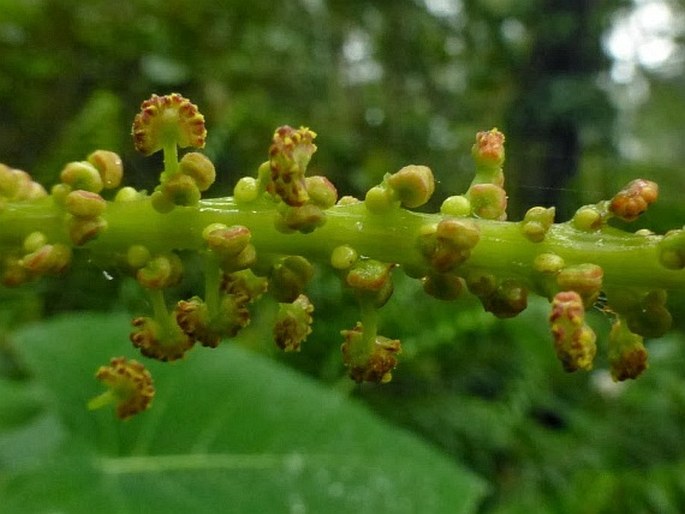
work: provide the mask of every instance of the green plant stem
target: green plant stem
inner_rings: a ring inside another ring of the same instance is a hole
[[[201,234],[204,227],[211,223],[246,226],[252,231],[252,241],[260,258],[267,258],[272,255],[300,255],[318,262],[328,262],[333,249],[344,244],[351,246],[362,256],[399,264],[412,276],[426,274],[429,269],[416,242],[421,227],[439,222],[442,215],[418,213],[397,208],[383,214],[370,214],[362,203],[334,207],[326,211],[327,222],[310,234],[293,233],[285,234],[276,230],[274,222],[278,215],[270,201],[264,200],[240,206],[230,197],[201,201],[197,207],[179,207],[163,215],[154,210],[148,198],[139,201],[110,203],[103,215],[108,224],[107,230],[82,248],[91,250],[95,259],[99,256],[112,261],[112,255],[123,255],[132,244],[143,244],[154,253],[176,249],[203,249],[205,244]],[[534,243],[522,236],[519,223],[474,219],[480,230],[480,241],[473,250],[469,259],[457,269],[457,273],[464,275],[473,269],[489,272],[501,277],[513,277],[524,281],[533,290],[543,293],[537,285],[541,277],[533,267],[534,258],[540,253],[551,252],[561,256],[567,265],[593,263],[603,267],[605,287],[632,287],[650,289],[685,290],[685,270],[668,270],[658,262],[658,243],[662,236],[642,236],[607,227],[595,232],[586,232],[575,229],[570,223],[553,224],[542,243]],[[0,253],[19,247],[24,237],[35,230],[43,231],[50,242],[69,242],[64,214],[49,198],[30,203],[7,205],[0,213]]]

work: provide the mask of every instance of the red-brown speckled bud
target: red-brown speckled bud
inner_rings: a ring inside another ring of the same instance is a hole
[[[590,327],[585,324],[584,319],[585,312],[583,302],[579,294],[574,291],[564,291],[556,294],[552,301],[552,309],[549,319],[557,355],[565,370],[571,372],[579,369],[586,370],[592,369],[593,360],[596,353],[596,336]]]

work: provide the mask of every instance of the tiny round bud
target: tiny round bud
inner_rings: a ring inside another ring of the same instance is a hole
[[[588,232],[598,230],[603,226],[605,221],[603,215],[597,207],[593,205],[587,205],[578,209],[574,215],[571,221],[574,227],[580,230]]]
[[[69,193],[65,199],[65,208],[69,213],[78,218],[95,218],[101,215],[105,210],[106,206],[106,202],[99,194],[83,190],[76,190]]]
[[[151,204],[154,209],[161,214],[164,214],[172,211],[175,207],[175,205],[171,199],[160,190],[157,190],[152,193],[151,198]]]
[[[113,152],[105,150],[97,150],[88,156],[87,161],[93,165],[98,171],[101,177],[104,189],[113,189],[120,185],[123,175],[123,164],[119,155]]]
[[[161,191],[164,195],[173,205],[184,206],[190,206],[197,205],[200,200],[201,196],[200,190],[194,178],[188,175],[182,174],[177,174],[166,180],[159,186]]]
[[[138,244],[130,246],[127,251],[126,257],[126,261],[129,266],[134,269],[138,269],[141,268],[147,264],[151,257],[151,254],[149,250],[146,246]]]
[[[28,253],[36,251],[47,243],[47,237],[43,232],[35,231],[31,233],[24,239],[23,244],[24,251]]]
[[[351,247],[347,245],[342,245],[337,247],[332,251],[330,260],[331,264],[335,269],[342,270],[350,268],[358,259],[358,253]]]
[[[72,191],[72,187],[67,184],[63,183],[59,183],[54,185],[51,189],[51,195],[57,205],[62,205],[65,203],[67,195]]]
[[[305,186],[311,202],[312,202],[322,209],[327,209],[335,205],[337,200],[337,191],[334,185],[324,176],[305,177]]]
[[[234,197],[236,202],[240,204],[243,203],[249,203],[257,199],[259,192],[259,188],[257,180],[252,177],[242,177],[237,183],[234,189]]]
[[[555,207],[547,208],[536,206],[527,211],[520,225],[523,235],[532,242],[539,242],[543,241],[547,232],[553,223],[555,212]]]
[[[194,181],[198,190],[202,192],[207,190],[214,182],[216,178],[216,173],[214,165],[210,159],[204,155],[198,152],[189,152],[182,157],[179,163],[179,171],[184,174],[190,176]]]
[[[357,198],[353,196],[349,195],[345,195],[338,200],[337,205],[341,206],[345,206],[354,205],[361,203],[361,201]]]
[[[502,220],[506,219],[507,196],[503,188],[495,184],[485,183],[480,184],[475,184],[470,187],[467,194],[472,207],[472,211],[475,216],[486,219],[498,220]]]
[[[465,283],[462,278],[452,274],[440,274],[438,275],[430,275],[422,279],[423,288],[426,293],[435,298],[446,301],[453,300],[460,297],[465,287]]]
[[[536,256],[533,263],[535,270],[546,275],[554,275],[560,272],[564,268],[565,264],[564,259],[558,255],[553,253],[541,253]]]
[[[79,189],[91,192],[98,193],[103,189],[103,182],[99,170],[92,164],[85,161],[79,162],[70,162],[61,170],[60,178],[62,182],[69,185],[73,189]]]
[[[603,270],[600,266],[589,263],[585,263],[564,268],[557,274],[557,283],[560,290],[567,291],[574,291],[580,295],[584,300],[586,306],[592,305],[601,291],[603,278]]]
[[[658,244],[659,252],[659,259],[662,265],[668,269],[679,270],[685,268],[685,229],[679,229],[677,230],[672,230],[666,233]]]
[[[139,200],[145,198],[144,194],[129,186],[127,186],[120,189],[116,194],[114,198],[114,202],[130,202]]]
[[[216,252],[220,255],[226,257],[232,257],[236,256],[248,246],[252,236],[250,230],[246,227],[239,225],[228,227],[220,223],[214,223],[207,226],[203,231],[202,235],[206,242],[209,249]]]
[[[90,218],[75,218],[70,221],[69,228],[69,236],[74,245],[79,246],[95,238],[101,233],[107,229],[107,221],[100,217]]]
[[[308,203],[298,207],[288,207],[281,212],[281,216],[276,220],[276,228],[280,231],[287,233],[294,231],[298,231],[305,234],[313,231],[318,227],[322,226],[326,221],[326,215],[318,206],[311,203]]]
[[[293,301],[303,292],[306,285],[313,277],[314,273],[314,269],[311,263],[303,257],[299,256],[289,256],[282,259],[273,266],[271,273],[270,290],[279,302],[287,303]]]
[[[442,214],[451,216],[460,217],[470,216],[471,212],[471,204],[468,198],[464,195],[456,195],[448,197],[444,200],[441,206],[440,211]]]
[[[410,208],[415,208],[425,204],[430,198],[434,192],[435,184],[433,174],[429,167],[419,165],[410,165],[404,167],[397,172],[387,177],[387,183],[392,189],[396,198],[400,200],[401,204],[405,207]]]
[[[397,202],[393,198],[393,196],[389,190],[382,186],[374,186],[366,193],[365,200],[365,204],[369,212],[376,214],[383,214],[393,207],[394,207]]]

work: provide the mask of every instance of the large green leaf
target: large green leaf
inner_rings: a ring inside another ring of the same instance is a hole
[[[486,489],[485,483],[414,436],[380,420],[357,403],[267,359],[229,343],[215,350],[196,348],[183,362],[167,364],[146,361],[156,381],[157,393],[152,409],[124,423],[115,419],[110,409],[90,413],[85,407],[87,400],[101,391],[92,373],[113,355],[134,355],[126,341],[127,320],[122,316],[82,315],[38,324],[15,335],[18,351],[45,391],[44,408],[11,433],[0,431],[0,510],[4,513],[63,512],[75,513],[202,512],[274,513],[287,512],[418,512],[445,513],[473,512]]]

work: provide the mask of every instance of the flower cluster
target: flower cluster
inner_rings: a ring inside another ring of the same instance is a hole
[[[662,336],[671,326],[667,292],[685,289],[685,227],[660,235],[644,230],[632,233],[611,224],[636,220],[658,197],[658,185],[646,179],[634,180],[610,199],[579,208],[568,222],[555,222],[554,207],[532,206],[520,221],[506,221],[507,196],[504,187],[505,136],[496,129],[477,133],[471,152],[476,173],[466,192],[445,198],[438,213],[414,212],[428,204],[436,189],[432,169],[415,163],[388,173],[361,198],[339,196],[333,184],[323,176],[306,176],[316,148],[313,130],[283,126],[274,131],[266,158],[253,175],[238,179],[231,198],[203,199],[217,176],[213,162],[200,151],[207,137],[204,118],[195,104],[176,93],[144,100],[131,130],[136,149],[147,156],[161,150],[165,156],[158,185],[150,194],[122,185],[124,166],[117,153],[97,149],[84,160],[67,163],[49,194],[24,172],[0,164],[0,280],[3,286],[19,286],[44,275],[65,273],[75,251],[93,254],[118,266],[136,280],[149,300],[150,312],[134,317],[131,342],[144,356],[163,361],[181,360],[195,346],[215,348],[250,324],[252,307],[266,295],[273,300],[273,341],[283,351],[299,351],[312,331],[314,308],[307,291],[320,266],[330,268],[359,306],[359,320],[352,329],[342,331],[342,359],[353,381],[388,382],[401,354],[401,341],[380,334],[382,308],[394,295],[393,274],[401,272],[418,281],[428,295],[448,302],[468,292],[477,297],[485,310],[500,318],[514,317],[526,308],[531,293],[550,300],[549,324],[554,350],[566,371],[591,370],[597,349],[596,335],[585,319],[585,311],[598,306],[612,322],[607,345],[609,366],[615,381],[636,378],[648,367],[644,339]],[[141,364],[118,357],[96,375],[110,390],[91,402],[91,408],[114,401],[119,417],[126,418],[148,408],[154,393],[151,377]],[[190,266],[201,268],[205,286],[179,299]],[[179,158],[179,148],[189,150]]]

